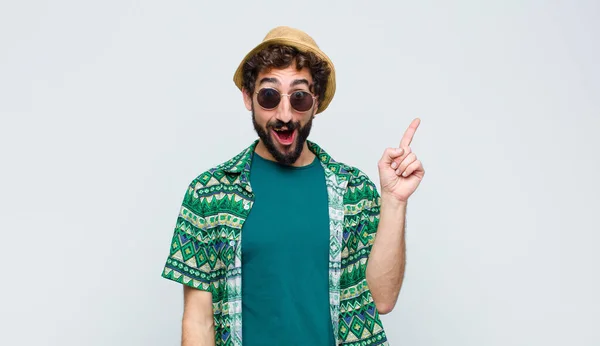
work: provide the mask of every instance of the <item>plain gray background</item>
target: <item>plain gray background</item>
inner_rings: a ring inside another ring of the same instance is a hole
[[[239,152],[255,139],[249,115],[231,78],[242,57],[275,25],[289,25],[307,31],[336,64],[338,89],[330,108],[316,119],[311,137],[339,160],[363,169],[378,184],[376,164],[385,147],[396,146],[413,117],[423,119],[412,146],[427,170],[425,180],[410,201],[407,232],[408,262],[405,282],[395,311],[382,318],[392,345],[600,345],[600,321],[598,233],[599,186],[600,4],[596,1],[372,1],[247,1],[2,1],[0,8],[0,146],[1,153],[0,212],[2,276],[0,343],[4,345],[178,345],[183,294],[180,285],[160,278],[181,201],[188,183],[199,173]]]

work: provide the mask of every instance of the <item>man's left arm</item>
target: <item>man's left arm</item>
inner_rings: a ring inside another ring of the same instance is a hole
[[[366,275],[367,280],[373,299],[380,314],[386,314],[392,311],[396,303],[403,282],[404,276],[406,259],[405,228],[406,202],[399,202],[394,199],[388,199],[384,194],[382,197],[379,220],[374,243],[369,258],[367,266]]]
[[[411,124],[402,138],[399,148],[387,148],[378,164],[379,175],[381,187],[380,212],[375,238],[367,263],[366,278],[374,301],[380,314],[386,314],[392,311],[395,305],[403,282],[406,260],[405,229],[406,211],[408,199],[416,190],[423,178],[425,172],[422,164],[410,147],[414,135],[420,123],[420,119],[416,118]]]

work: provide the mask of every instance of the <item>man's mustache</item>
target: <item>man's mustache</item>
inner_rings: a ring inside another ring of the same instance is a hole
[[[301,127],[299,122],[294,122],[290,121],[288,122],[284,122],[280,120],[276,120],[276,121],[269,122],[267,125],[268,128],[279,129],[284,128],[284,127],[291,131],[292,131]]]

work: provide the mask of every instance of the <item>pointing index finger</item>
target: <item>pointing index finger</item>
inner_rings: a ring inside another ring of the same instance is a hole
[[[405,148],[409,146],[410,146],[411,143],[415,133],[420,123],[420,119],[419,118],[415,118],[411,123],[407,130],[405,132],[401,140],[400,145],[401,148]]]

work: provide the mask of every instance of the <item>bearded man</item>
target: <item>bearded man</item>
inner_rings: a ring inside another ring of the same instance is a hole
[[[182,345],[270,345],[388,345],[380,316],[394,309],[403,280],[405,264],[405,218],[407,202],[424,177],[423,165],[409,146],[421,120],[415,119],[402,137],[399,147],[385,149],[378,163],[381,194],[367,175],[357,168],[334,160],[323,148],[308,139],[315,116],[326,110],[335,93],[335,69],[330,59],[305,32],[290,27],[276,27],[261,42],[245,56],[234,75],[234,82],[241,92],[246,108],[250,111],[258,139],[231,159],[198,175],[190,184],[184,197],[162,276],[184,285],[184,309],[182,323]]]

